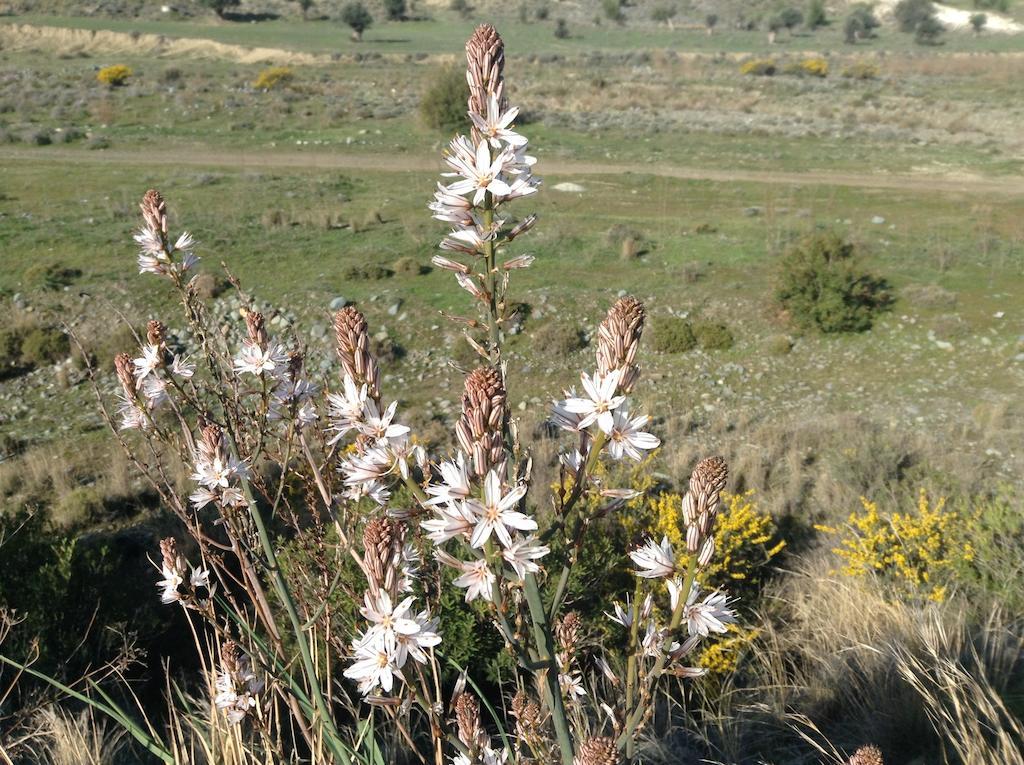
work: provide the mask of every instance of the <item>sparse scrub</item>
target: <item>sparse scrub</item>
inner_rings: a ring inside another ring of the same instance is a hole
[[[401,21],[406,20],[407,10],[406,0],[384,0],[384,7],[387,18],[393,21]]]
[[[891,300],[885,281],[861,270],[854,245],[844,241],[833,232],[810,234],[789,248],[779,262],[779,283],[776,289],[776,297],[782,307],[799,326],[827,333],[864,331],[870,329],[876,315],[887,308]]]
[[[865,61],[856,61],[843,68],[841,77],[858,80],[871,80],[879,78],[880,70],[877,64]]]

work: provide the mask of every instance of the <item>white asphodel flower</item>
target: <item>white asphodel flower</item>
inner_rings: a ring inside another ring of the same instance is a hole
[[[163,365],[163,357],[159,346],[152,344],[147,344],[142,347],[142,354],[140,357],[133,359],[134,371],[135,377],[140,381],[144,380],[147,376],[153,373]]]
[[[596,422],[601,430],[607,433],[611,433],[614,423],[613,411],[625,401],[625,396],[615,395],[623,372],[618,368],[604,376],[596,372],[592,377],[583,372],[581,379],[587,397],[575,397],[569,398],[559,404],[557,408],[566,412],[581,415],[577,428],[583,429]]]
[[[651,540],[641,547],[629,553],[630,557],[638,567],[637,575],[644,578],[659,578],[671,576],[675,571],[676,564],[673,549],[666,535],[660,545]]]
[[[428,611],[422,611],[415,618],[418,628],[416,632],[411,634],[397,634],[397,640],[396,661],[399,667],[404,666],[409,656],[419,663],[426,664],[429,658],[424,650],[435,646],[441,643],[441,637],[437,630],[437,621],[430,619]]]
[[[380,638],[387,649],[394,651],[399,635],[413,635],[419,631],[420,626],[415,619],[407,617],[415,598],[409,597],[394,607],[389,594],[381,590],[374,599],[368,591],[364,597],[365,604],[360,610],[362,614],[372,624],[366,635],[368,639],[372,636]]]
[[[472,203],[477,206],[483,201],[487,192],[500,197],[511,193],[511,187],[501,176],[505,168],[512,160],[512,155],[506,150],[497,151],[492,158],[489,144],[486,140],[480,142],[476,147],[471,161],[460,152],[449,155],[445,160],[463,178],[447,187],[448,191],[455,194],[464,194],[473,193]]]
[[[551,551],[549,547],[539,544],[536,538],[531,536],[526,538],[517,540],[505,549],[502,554],[505,561],[511,565],[517,576],[521,579],[525,579],[527,573],[535,573],[541,570],[537,561]]]
[[[622,459],[625,455],[636,461],[642,461],[646,455],[645,453],[660,445],[660,440],[655,436],[640,429],[650,420],[646,414],[631,419],[626,407],[619,407],[614,411],[612,426],[608,436],[608,452],[615,459]]]
[[[511,107],[502,113],[496,95],[492,93],[488,99],[486,115],[480,115],[473,112],[469,113],[470,118],[480,134],[487,138],[493,148],[501,148],[503,141],[513,147],[525,146],[528,142],[525,137],[517,133],[510,127],[520,112],[518,107]]]
[[[502,493],[501,480],[496,472],[491,469],[484,480],[484,500],[470,499],[465,503],[477,518],[477,523],[469,543],[474,547],[482,547],[493,533],[505,549],[513,545],[510,530],[532,531],[537,529],[536,521],[513,509],[528,490],[525,485],[519,484],[506,494]]]
[[[695,635],[706,636],[712,632],[721,634],[727,632],[727,625],[736,622],[736,612],[726,607],[729,598],[723,593],[715,591],[710,594],[700,603],[696,603],[696,599],[699,593],[699,589],[695,584],[691,589],[684,612],[684,618],[686,619],[688,632],[691,636]]]
[[[437,517],[422,522],[421,527],[427,532],[427,536],[437,545],[441,545],[451,539],[462,536],[470,538],[476,525],[476,517],[464,502],[456,502],[443,507],[436,508]]]
[[[378,686],[386,693],[391,693],[396,678],[402,679],[402,673],[396,662],[396,649],[389,650],[379,641],[361,639],[354,642],[354,663],[343,672],[344,676],[357,681],[360,691],[365,695]]]
[[[437,466],[442,478],[442,483],[427,486],[426,493],[431,497],[424,504],[429,505],[448,504],[458,502],[466,499],[470,496],[471,488],[464,455],[460,452],[456,461],[443,461]]]
[[[242,342],[242,347],[234,362],[235,371],[239,373],[247,373],[257,376],[268,374],[272,376],[282,372],[286,369],[289,362],[287,354],[281,346],[269,343],[266,349],[261,348],[258,344],[247,339]]]
[[[397,407],[397,402],[392,402],[386,409],[383,414],[379,413],[377,406],[372,399],[367,399],[364,403],[364,412],[362,421],[358,423],[357,427],[361,433],[377,441],[385,441],[389,442],[399,440],[411,431],[408,426],[392,423]]]
[[[492,589],[497,577],[489,568],[485,559],[474,560],[468,562],[460,560],[438,548],[435,552],[435,557],[444,564],[461,571],[461,575],[454,580],[454,585],[467,590],[465,598],[467,603],[479,597],[488,601],[492,601]]]

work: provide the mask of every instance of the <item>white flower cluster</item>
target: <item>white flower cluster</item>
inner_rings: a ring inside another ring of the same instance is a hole
[[[564,430],[575,432],[586,432],[593,437],[594,425],[607,439],[608,453],[615,459],[630,458],[640,462],[645,457],[647,452],[659,446],[660,441],[656,436],[642,430],[650,418],[646,415],[631,417],[628,408],[627,397],[620,392],[624,372],[620,367],[605,374],[596,373],[592,376],[582,373],[581,380],[586,396],[577,396],[573,390],[566,391],[564,400],[553,402],[551,421]]]
[[[460,454],[455,461],[444,462],[439,465],[442,482],[428,486],[426,491],[432,497],[425,503],[434,509],[435,517],[422,522],[422,527],[437,547],[437,559],[461,572],[453,583],[466,590],[466,602],[479,598],[491,601],[497,577],[491,566],[502,561],[510,566],[519,579],[539,570],[538,560],[549,552],[549,548],[539,543],[535,536],[522,533],[538,529],[536,520],[517,509],[528,488],[522,483],[508,487],[496,470],[489,470],[483,481],[482,497],[473,496],[475,489],[470,480],[464,456]],[[471,560],[462,560],[445,551],[442,547],[453,538],[463,541],[471,556]],[[496,554],[489,560],[484,548],[492,537],[500,544],[500,555]]]
[[[292,421],[300,427],[306,426],[319,418],[313,401],[320,390],[315,384],[301,377],[302,367],[302,354],[288,352],[285,347],[270,338],[263,327],[263,318],[261,314],[249,313],[247,319],[249,332],[234,360],[234,370],[239,375],[247,374],[258,378],[271,389],[268,416],[271,421]]]
[[[219,429],[208,427],[203,430],[193,455],[194,464],[192,479],[200,484],[197,490],[189,496],[196,510],[201,509],[212,502],[221,507],[239,507],[247,503],[239,486],[240,481],[248,476],[248,466],[244,460],[239,460],[230,454],[225,437],[220,433]]]
[[[162,579],[156,585],[161,591],[161,602],[167,604],[178,602],[187,606],[205,607],[212,593],[209,570],[201,567],[190,567],[182,556],[176,556],[171,560],[165,559],[161,567]]]
[[[168,236],[166,209],[163,199],[157,192],[150,190],[145,196],[141,205],[145,225],[132,237],[140,248],[138,259],[139,273],[151,273],[167,276],[177,280],[186,272],[193,268],[200,259],[193,252],[195,242],[192,236],[187,232],[182,233],[172,245]]]
[[[434,199],[428,206],[435,219],[453,224],[453,228],[440,244],[443,251],[479,257],[483,256],[485,248],[499,239],[499,233],[506,221],[498,214],[501,204],[535,193],[541,182],[532,175],[531,169],[537,160],[526,153],[527,139],[513,129],[513,124],[519,112],[517,107],[502,109],[498,96],[491,92],[487,98],[486,114],[468,112],[479,140],[476,144],[465,136],[457,136],[450,142],[444,160],[450,171],[442,175],[455,180],[446,185],[438,183]],[[432,261],[435,266],[454,272],[460,286],[478,299],[486,299],[486,278],[482,275],[473,276],[471,266],[438,254]],[[504,263],[503,270],[527,267],[533,262],[532,256],[520,256]],[[534,217],[530,216],[503,236],[507,242],[532,225]]]
[[[215,706],[224,712],[228,721],[233,724],[238,724],[248,714],[257,707],[257,700],[265,685],[264,680],[254,671],[250,658],[243,653],[239,653],[231,643],[231,648],[222,659],[222,670],[217,677],[215,683],[216,694],[214,700]]]
[[[649,594],[639,606],[634,608],[627,599],[625,607],[614,603],[614,613],[606,614],[612,621],[628,629],[632,628],[635,617],[644,625],[641,645],[646,656],[657,657],[667,653],[674,662],[691,653],[701,639],[712,633],[725,634],[729,624],[736,623],[736,612],[727,606],[730,602],[725,594],[713,591],[698,602],[701,593],[696,581],[692,581],[682,611],[682,619],[685,623],[688,637],[681,643],[670,640],[670,630],[653,616],[653,596]],[[670,613],[676,613],[684,581],[677,576],[678,566],[673,548],[666,536],[660,544],[652,540],[628,554],[637,566],[636,576],[649,579],[663,579],[669,596]],[[680,667],[673,670],[679,676],[694,677],[702,675],[705,670],[695,667]]]
[[[425,610],[415,614],[412,610],[416,598],[409,596],[395,606],[388,592],[380,591],[374,596],[366,592],[361,612],[371,625],[353,641],[353,664],[344,671],[345,676],[356,681],[362,694],[367,695],[379,687],[384,693],[392,693],[396,679],[405,681],[402,670],[410,657],[422,664],[428,663],[428,654],[424,651],[441,643],[436,623]]]
[[[351,432],[356,432],[355,454],[341,463],[340,468],[352,499],[369,496],[382,506],[386,505],[390,495],[387,477],[396,477],[406,481],[410,475],[410,456],[421,463],[426,460],[422,448],[411,446],[408,427],[394,422],[398,402],[393,402],[381,413],[379,402],[369,395],[367,385],[359,385],[346,373],[342,392],[327,395],[329,428],[334,434],[329,443],[334,444]]]

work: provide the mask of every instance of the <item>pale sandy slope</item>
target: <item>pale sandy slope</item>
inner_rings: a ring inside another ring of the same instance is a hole
[[[970,17],[978,11],[960,9],[938,3],[934,3],[937,19],[949,30],[965,30],[970,28]],[[986,11],[986,19],[985,32],[1010,33],[1019,33],[1024,32],[1024,26],[1003,15]],[[894,8],[900,0],[880,0],[877,4],[878,14],[884,18],[891,17]]]

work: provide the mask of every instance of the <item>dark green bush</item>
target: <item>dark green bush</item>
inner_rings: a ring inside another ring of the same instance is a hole
[[[862,270],[853,244],[846,242],[833,232],[818,232],[805,237],[789,248],[780,261],[776,298],[781,306],[799,326],[827,333],[866,331],[871,328],[875,316],[890,305],[891,298],[885,281]]]
[[[344,6],[341,12],[341,21],[353,30],[353,35],[356,40],[361,40],[363,32],[371,26],[373,22],[373,17],[363,4],[357,0],[350,2]]]
[[[68,357],[70,350],[69,338],[60,329],[53,327],[37,327],[27,333],[21,343],[21,361],[26,364],[37,366],[58,361]]]
[[[380,280],[391,277],[394,273],[392,270],[379,264],[362,264],[351,266],[347,268],[344,275],[345,279],[353,281]]]
[[[734,343],[734,336],[726,325],[714,322],[699,321],[693,323],[692,328],[693,333],[700,347],[705,350],[723,350],[731,348]]]
[[[671,316],[662,316],[655,318],[652,324],[651,335],[652,346],[655,351],[666,353],[682,353],[694,349],[697,345],[697,340],[690,322],[682,318]]]
[[[467,104],[469,96],[469,87],[463,70],[450,66],[442,69],[437,72],[420,103],[420,114],[423,121],[428,127],[444,132],[450,133],[464,127],[467,122]]]
[[[27,282],[31,285],[41,289],[54,291],[61,289],[74,283],[82,274],[81,269],[66,267],[60,263],[36,264],[26,270],[25,277]]]

